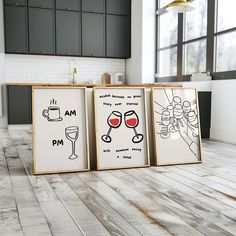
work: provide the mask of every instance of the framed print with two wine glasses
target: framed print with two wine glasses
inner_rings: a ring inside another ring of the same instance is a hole
[[[201,154],[201,143],[200,124],[198,103],[198,99],[196,89],[188,88],[152,88],[152,101],[154,136],[154,144],[156,164],[159,165],[184,164],[195,163],[199,163],[202,161]]]
[[[142,167],[149,166],[149,156],[148,139],[147,122],[146,105],[145,88],[125,87],[107,87],[105,88],[99,87],[94,89],[95,122],[96,134],[97,165],[97,170],[106,169],[116,169],[123,168]]]
[[[32,93],[33,121],[33,164],[34,174],[58,173],[63,172],[85,171],[90,169],[89,158],[88,128],[87,125],[87,101],[86,88],[78,87],[59,87],[33,86]]]

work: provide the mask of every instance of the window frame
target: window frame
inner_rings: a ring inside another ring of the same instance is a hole
[[[184,41],[183,39],[184,25],[184,18],[183,14],[178,14],[177,37],[177,44],[175,44],[161,48],[161,49],[158,48],[159,30],[159,17],[156,13],[156,40],[155,73],[155,82],[173,82],[190,81],[191,75],[183,75],[184,51],[184,45],[193,42],[198,41],[202,39],[206,39],[206,71],[210,73],[213,80],[236,79],[236,70],[219,72],[215,72],[215,50],[216,42],[215,38],[220,35],[231,32],[236,31],[236,27],[235,27],[217,32],[216,30],[217,14],[217,7],[218,1],[212,0],[207,0],[207,35]],[[172,48],[176,46],[177,48],[177,75],[175,76],[157,77],[158,69],[158,52],[162,50]],[[158,10],[159,0],[156,0],[156,11]]]

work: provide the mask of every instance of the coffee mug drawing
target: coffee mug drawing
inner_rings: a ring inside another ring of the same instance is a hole
[[[56,106],[49,106],[48,109],[43,110],[42,114],[43,116],[43,117],[47,118],[48,121],[53,122],[58,122],[63,120],[63,119],[60,115],[60,108]]]

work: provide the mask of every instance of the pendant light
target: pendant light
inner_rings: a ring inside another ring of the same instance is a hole
[[[190,1],[184,0],[176,0],[163,7],[168,11],[172,11],[178,13],[183,13],[194,10],[194,7],[191,6],[189,2]]]

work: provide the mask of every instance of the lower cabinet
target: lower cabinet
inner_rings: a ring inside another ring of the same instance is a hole
[[[204,138],[210,138],[211,117],[211,92],[198,92],[199,109],[200,117],[201,133],[201,137]]]
[[[16,124],[32,124],[32,86],[19,86],[9,85],[8,87],[7,85],[8,99],[8,123],[9,125]]]

